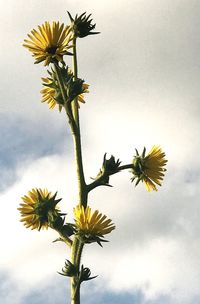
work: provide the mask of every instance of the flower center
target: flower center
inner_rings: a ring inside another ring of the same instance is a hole
[[[45,51],[50,54],[54,55],[56,53],[57,47],[58,46],[50,46],[46,48]]]

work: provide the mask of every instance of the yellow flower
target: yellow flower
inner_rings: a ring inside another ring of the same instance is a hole
[[[103,215],[97,210],[95,210],[92,214],[90,206],[87,206],[84,210],[84,206],[77,205],[74,209],[74,213],[76,226],[77,230],[81,232],[83,234],[88,238],[88,241],[97,241],[98,237],[102,237],[105,235],[110,233],[115,227],[111,219],[109,219],[104,215]]]
[[[54,109],[56,107],[57,103],[55,99],[54,98],[56,94],[56,92],[54,88],[46,86],[45,85],[46,83],[47,85],[50,84],[51,86],[52,82],[49,78],[42,78],[42,79],[44,86],[43,88],[40,92],[42,95],[42,102],[46,102],[49,106],[49,109]],[[61,106],[60,106],[59,107],[60,112],[62,108]]]
[[[56,101],[56,99],[54,98],[58,97],[58,92],[57,94],[56,89],[53,84],[54,84],[53,80],[49,78],[42,78],[43,83],[43,87],[41,91],[40,92],[42,95],[42,102],[46,102],[49,106],[49,109],[53,109],[58,105],[60,111],[62,110],[62,106],[64,103],[64,102],[61,95],[61,93],[59,97],[60,103]],[[84,96],[84,94],[83,93],[78,95],[78,103],[85,103]],[[88,92],[89,85],[84,83],[82,86],[83,88],[84,93],[88,93],[89,91]]]
[[[62,61],[63,59],[63,55],[72,54],[68,52],[68,49],[72,47],[71,44],[69,47],[69,44],[72,39],[70,26],[64,26],[63,22],[60,26],[59,22],[53,22],[51,26],[47,20],[45,23],[40,26],[38,26],[38,30],[33,29],[28,36],[30,40],[23,40],[26,42],[22,45],[25,47],[33,54],[32,56],[36,59],[35,63],[39,63],[43,61],[45,66],[50,64],[51,62]]]
[[[22,219],[19,221],[23,222],[26,228],[36,229],[41,230],[39,229],[44,228],[48,229],[49,225],[50,224],[54,222],[60,215],[59,210],[56,206],[57,204],[61,199],[55,199],[57,194],[51,195],[51,191],[50,193],[47,189],[39,189],[35,188],[37,189],[32,189],[32,191],[29,191],[28,194],[23,197],[22,196],[23,203],[20,204],[20,208],[18,208],[21,214]]]
[[[133,167],[132,171],[133,175],[132,181],[136,179],[136,186],[141,180],[145,184],[147,191],[149,191],[153,190],[157,191],[157,189],[156,184],[160,186],[164,176],[164,172],[167,170],[163,167],[166,165],[167,161],[165,158],[165,154],[159,146],[153,146],[147,156],[145,156],[146,151],[145,147],[141,156],[136,149],[136,155],[133,160]]]

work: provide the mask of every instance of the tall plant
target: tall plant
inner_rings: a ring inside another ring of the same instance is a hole
[[[86,184],[82,159],[81,134],[79,121],[80,105],[85,102],[85,98],[84,94],[88,92],[89,85],[84,82],[78,75],[77,48],[77,42],[79,38],[84,38],[90,35],[99,34],[99,32],[94,32],[95,26],[92,22],[91,16],[84,13],[73,18],[69,12],[70,25],[65,25],[55,21],[51,24],[47,21],[36,29],[33,29],[24,42],[23,46],[29,50],[35,59],[35,63],[39,63],[43,62],[44,66],[48,66],[47,76],[42,79],[42,102],[47,103],[50,109],[58,108],[61,113],[62,109],[66,114],[67,119],[71,132],[74,144],[74,150],[76,165],[78,189],[78,205],[74,207],[74,223],[69,223],[66,218],[66,215],[60,211],[58,204],[61,199],[56,199],[57,193],[53,194],[46,189],[36,188],[31,190],[22,198],[22,202],[18,208],[21,214],[21,220],[27,228],[35,229],[52,228],[59,234],[58,240],[63,242],[71,249],[71,256],[65,262],[62,272],[60,272],[63,276],[70,277],[71,287],[71,304],[80,304],[80,291],[81,283],[95,278],[88,267],[84,267],[81,261],[82,252],[85,245],[96,242],[101,246],[103,242],[106,242],[105,235],[115,229],[113,222],[97,210],[92,211],[91,207],[88,204],[88,196],[91,191],[100,186],[109,186],[110,176],[124,170],[130,169],[132,176],[131,180],[136,182],[137,186],[139,182],[143,182],[148,191],[157,191],[157,185],[161,186],[164,175],[166,162],[165,154],[159,146],[153,146],[149,153],[146,154],[146,148],[140,155],[136,148],[136,153],[132,160],[129,164],[121,165],[121,161],[113,156],[107,159],[105,153],[101,169],[91,183]],[[71,66],[68,63],[69,58],[73,60]]]

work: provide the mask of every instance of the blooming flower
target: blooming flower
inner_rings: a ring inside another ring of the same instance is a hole
[[[42,78],[43,83],[43,87],[41,91],[40,92],[42,95],[42,102],[45,102],[49,105],[49,109],[54,109],[58,104],[59,110],[60,111],[61,111],[64,104],[64,102],[61,94],[59,90],[59,88],[55,83],[52,78]],[[79,104],[81,103],[85,103],[84,96],[84,94],[83,93],[78,95],[78,100]],[[83,83],[82,86],[83,92],[86,93],[90,91],[88,91],[89,85],[87,84]]]
[[[111,219],[109,219],[104,215],[103,215],[97,210],[95,210],[92,214],[90,206],[87,206],[84,210],[84,206],[77,205],[74,209],[74,213],[76,226],[77,230],[83,234],[88,240],[89,242],[92,241],[97,241],[99,237],[103,237],[105,235],[110,233],[115,227]]]
[[[48,229],[50,223],[54,221],[61,215],[58,208],[56,208],[57,203],[62,199],[56,199],[55,200],[57,192],[53,195],[46,189],[39,189],[35,188],[37,189],[31,189],[33,190],[28,192],[28,194],[23,197],[22,196],[23,203],[20,204],[20,208],[17,209],[21,212],[22,219],[19,221],[24,222],[25,227],[27,228],[31,227],[32,230],[35,229],[41,230],[39,229],[44,228]]]
[[[23,40],[26,42],[22,45],[25,47],[33,54],[32,56],[36,59],[35,63],[39,63],[43,61],[45,66],[52,62],[62,61],[64,55],[69,55],[68,49],[73,47],[69,44],[72,39],[71,34],[71,30],[70,26],[64,26],[63,22],[60,26],[59,22],[53,22],[51,26],[47,20],[45,23],[40,26],[38,26],[38,30],[33,29],[28,36],[30,40]]]
[[[161,149],[159,146],[153,146],[147,156],[145,156],[146,151],[145,147],[141,156],[136,149],[136,155],[133,160],[133,167],[132,171],[133,175],[132,181],[136,179],[136,186],[141,180],[145,184],[147,191],[149,191],[153,190],[157,191],[157,189],[156,184],[160,186],[164,176],[164,172],[167,170],[163,167],[166,165],[167,161],[165,158],[165,154]]]

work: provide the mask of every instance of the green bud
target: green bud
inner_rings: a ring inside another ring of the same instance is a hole
[[[137,178],[136,183],[135,185],[137,186],[139,182],[143,179],[145,166],[145,157],[146,149],[145,146],[142,153],[140,156],[137,149],[134,150],[136,150],[136,154],[133,159],[132,164],[132,171],[133,177],[131,179],[132,183]]]
[[[99,34],[101,32],[93,32],[91,31],[95,28],[96,24],[92,24],[92,19],[90,19],[91,15],[90,13],[87,17],[85,12],[79,16],[76,14],[74,20],[69,12],[67,12],[71,22],[71,26],[73,30],[74,34],[77,39],[77,37],[81,38],[85,37],[89,35]]]
[[[116,161],[115,158],[113,155],[108,159],[106,159],[106,152],[104,155],[102,167],[99,172],[95,180],[97,179],[101,179],[101,184],[104,185],[112,187],[109,184],[109,179],[110,175],[114,174],[120,171],[119,167],[121,163],[118,158]]]
[[[83,80],[79,78],[78,77],[75,81],[72,77],[68,83],[67,89],[68,101],[70,102],[74,100],[77,96],[85,92],[84,88],[83,87],[84,80]]]
[[[71,277],[77,275],[77,270],[75,266],[68,260],[66,260],[65,265],[62,269],[62,272],[57,272],[61,275]]]
[[[118,158],[116,161],[115,158],[112,154],[111,157],[108,159],[106,159],[106,154],[105,152],[104,156],[102,168],[102,171],[107,173],[107,174],[111,175],[119,171],[118,168],[120,165],[121,163]]]
[[[95,278],[98,276],[95,276],[91,277],[91,272],[89,268],[88,267],[84,267],[82,264],[81,269],[79,274],[79,278],[80,282],[87,281]]]

